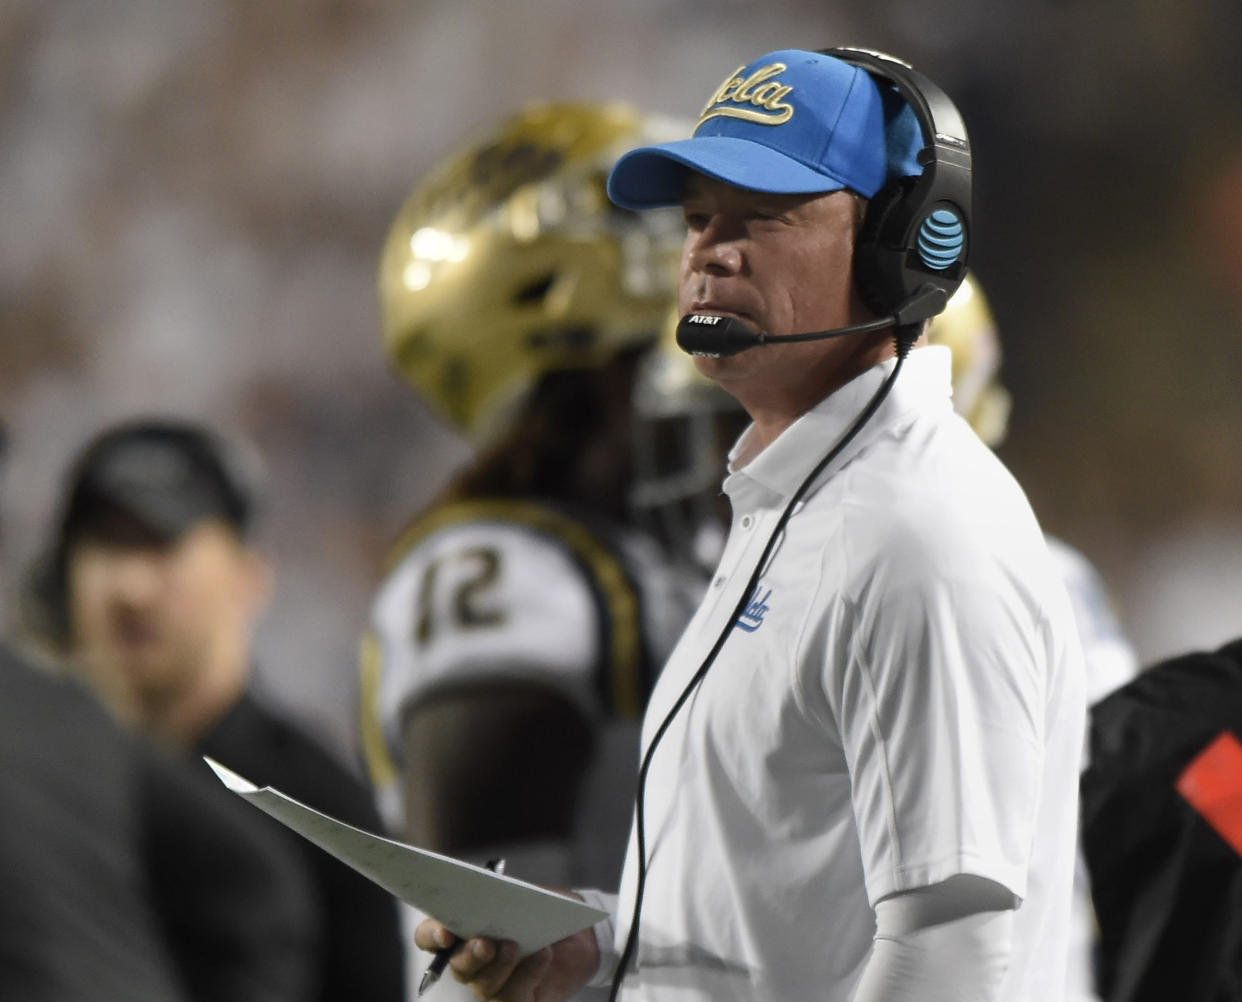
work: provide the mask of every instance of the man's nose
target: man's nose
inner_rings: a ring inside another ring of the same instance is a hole
[[[720,217],[713,217],[703,229],[692,236],[688,254],[688,263],[692,271],[714,274],[733,274],[740,270],[742,263],[741,234]]]
[[[156,598],[163,587],[158,560],[154,555],[140,551],[133,551],[114,555],[109,572],[114,596],[120,601],[131,604],[144,604]]]

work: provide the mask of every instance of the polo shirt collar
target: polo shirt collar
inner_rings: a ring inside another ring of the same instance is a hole
[[[839,388],[784,430],[778,437],[740,469],[734,465],[755,427],[749,426],[729,453],[729,475],[723,485],[736,507],[752,508],[764,503],[777,503],[788,498],[858,417],[897,363],[890,357]],[[946,346],[925,346],[911,350],[887,398],[855,438],[823,473],[828,474],[840,468],[877,436],[901,423],[907,414],[930,407],[951,408],[951,352]]]

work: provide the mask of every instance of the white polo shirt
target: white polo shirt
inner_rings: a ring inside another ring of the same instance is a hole
[[[1068,601],[1030,507],[1014,479],[951,408],[948,349],[914,349],[881,409],[805,497],[706,679],[677,716],[656,751],[644,798],[649,865],[637,970],[626,980],[626,1000],[850,1000],[871,948],[876,900],[964,873],[992,878],[1020,899],[1004,1002],[1054,1002],[1063,994],[1075,839],[1078,767],[1084,711],[1081,655]],[[644,725],[644,747],[724,628],[786,501],[857,415],[895,364],[890,360],[835,392],[724,482],[733,506],[733,524],[716,579],[659,679]],[[617,913],[617,949],[626,941],[635,890],[635,843],[632,837]]]

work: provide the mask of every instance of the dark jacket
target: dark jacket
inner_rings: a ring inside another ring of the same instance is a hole
[[[246,804],[312,871],[322,922],[323,943],[320,970],[322,1002],[400,1002],[404,995],[403,955],[396,898],[284,825]],[[242,698],[199,744],[198,753],[212,757],[257,786],[270,786],[311,807],[363,830],[383,834],[381,821],[369,789],[310,736],[248,695]],[[211,782],[220,784],[212,773]]]
[[[1235,766],[1242,751],[1232,741],[1242,738],[1242,643],[1240,639],[1214,652],[1196,652],[1157,663],[1095,706],[1091,714],[1090,763],[1082,779],[1083,843],[1100,930],[1100,988],[1105,1002],[1236,1002],[1242,995],[1242,771]],[[1225,752],[1225,772],[1207,776],[1202,756],[1209,746]],[[1210,799],[1198,791],[1206,781]]]
[[[0,644],[0,999],[76,1002],[295,1002],[306,998],[313,949],[303,879],[264,832],[219,807],[183,761],[164,756],[116,725],[95,700],[76,684],[26,664],[14,651]]]

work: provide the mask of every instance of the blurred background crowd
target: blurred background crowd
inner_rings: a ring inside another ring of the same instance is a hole
[[[891,0],[757,4],[734,0],[525,0],[265,0],[5,0],[0,12],[0,396],[12,439],[2,498],[6,574],[17,579],[43,544],[68,458],[103,424],[136,414],[174,411],[250,439],[264,460],[267,499],[258,534],[280,570],[275,601],[259,636],[259,671],[264,688],[352,760],[356,743],[356,645],[385,550],[400,527],[466,453],[386,368],[374,293],[377,260],[390,220],[414,181],[443,152],[526,100],[624,99],[652,111],[690,117],[727,72],[759,51],[790,45],[866,44],[907,58],[951,94],[970,127],[976,160],[974,269],[986,287],[1002,333],[1013,417],[1001,454],[1023,482],[1046,528],[1083,551],[1102,572],[1142,663],[1237,635],[1242,554],[1242,101],[1242,7],[1234,1],[1043,0],[1033,4]]]

